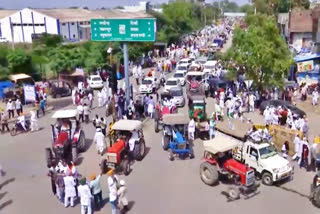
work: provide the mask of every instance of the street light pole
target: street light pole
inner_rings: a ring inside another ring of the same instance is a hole
[[[126,92],[125,91],[126,99],[126,110],[130,102],[130,87],[129,74],[128,63],[129,65],[128,54],[128,49],[127,44],[125,41],[123,44],[123,52],[124,60],[125,76]]]

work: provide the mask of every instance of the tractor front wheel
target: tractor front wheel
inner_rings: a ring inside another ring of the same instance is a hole
[[[122,170],[125,176],[128,176],[130,172],[130,164],[128,159],[123,159],[121,164]]]
[[[203,162],[200,166],[200,176],[202,181],[206,184],[211,186],[215,185],[218,181],[219,177],[219,175],[218,171],[216,167],[207,162]]]
[[[85,135],[81,130],[80,136],[78,142],[78,151],[80,152],[84,152],[86,148],[86,142]]]
[[[174,155],[172,149],[168,149],[169,155],[169,160],[172,161],[174,160]]]
[[[240,192],[238,188],[236,187],[229,187],[228,191],[228,195],[232,200],[236,200],[240,198]]]
[[[46,148],[45,151],[46,159],[47,163],[47,167],[50,168],[52,166],[53,156],[51,148]]]
[[[170,136],[166,135],[164,135],[162,139],[162,144],[164,145],[162,145],[164,150],[168,150],[170,141]]]

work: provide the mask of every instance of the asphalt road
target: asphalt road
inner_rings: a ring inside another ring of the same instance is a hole
[[[199,177],[199,167],[202,161],[203,150],[201,141],[197,139],[194,143],[195,159],[169,161],[167,152],[162,150],[161,143],[161,133],[155,133],[153,120],[145,120],[143,129],[147,148],[147,156],[140,162],[134,163],[130,175],[125,177],[131,209],[128,213],[135,214],[188,214],[201,213],[205,214],[220,213],[245,213],[249,214],[290,213],[305,213],[310,214],[319,213],[319,209],[315,208],[308,199],[309,189],[314,174],[295,167],[294,179],[275,186],[269,187],[262,185],[259,190],[259,194],[247,200],[242,198],[236,201],[228,202],[223,192],[228,189],[228,185],[221,183],[214,187],[206,186]],[[52,113],[40,119],[39,123],[43,130],[37,132],[24,134],[12,137],[8,134],[0,135],[0,162],[6,172],[5,176],[0,178],[0,212],[4,214],[33,213],[44,213],[48,214],[65,213],[80,213],[80,207],[78,203],[75,208],[65,208],[51,192],[50,178],[46,175],[48,170],[46,166],[44,149],[51,144],[51,132],[49,124],[53,122],[51,118]],[[88,178],[92,172],[99,172],[99,163],[103,157],[98,155],[95,146],[91,144],[94,133],[94,127],[90,124],[83,124],[87,140],[88,150],[81,155],[78,169],[80,173]],[[302,103],[302,108],[307,112],[311,126],[311,132],[315,134],[319,121],[318,107],[310,107],[310,103]],[[106,176],[103,176],[101,184],[103,189],[103,196],[106,202],[108,194]],[[263,120],[257,112],[246,116],[257,122]],[[207,99],[207,110],[210,114],[213,109],[214,99]],[[110,205],[106,203],[102,210],[96,213],[111,213]],[[95,109],[92,115],[97,113],[101,115],[104,113],[104,108]],[[187,108],[183,107],[179,112],[187,113]]]

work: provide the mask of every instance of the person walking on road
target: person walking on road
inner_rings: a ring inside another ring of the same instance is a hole
[[[128,200],[126,194],[127,196],[127,190],[126,185],[124,180],[120,180],[119,185],[120,183],[120,187],[117,192],[118,197],[118,201],[120,209],[121,210],[128,211]]]
[[[8,111],[5,111],[1,113],[0,116],[0,123],[2,127],[0,128],[2,128],[1,131],[4,132],[5,132],[5,130],[6,128],[9,133],[10,131],[8,124],[9,116],[9,115]]]
[[[89,185],[86,184],[86,179],[85,177],[81,179],[79,183],[81,184],[78,187],[78,191],[80,199],[81,207],[81,214],[92,214],[91,201],[92,197],[93,198],[90,190]]]
[[[111,205],[112,213],[113,214],[117,214],[118,212],[118,197],[117,192],[118,180],[116,176],[115,177],[114,172],[112,169],[108,171],[108,180],[109,196],[109,201]]]
[[[132,70],[133,76],[134,76],[136,80],[136,84],[139,85],[139,75],[137,65],[134,65]]]
[[[312,105],[314,105],[314,106],[318,104],[318,101],[319,95],[317,87],[312,93]]]
[[[22,104],[20,100],[21,99],[17,99],[15,102],[15,104],[17,115],[20,115],[20,113],[23,113]]]
[[[188,126],[188,139],[192,141],[194,141],[195,137],[195,123],[194,118],[192,118],[189,123]]]
[[[36,112],[33,110],[31,111],[30,112],[31,116],[30,119],[31,123],[30,128],[31,128],[31,132],[39,130],[38,121],[36,116]]]
[[[215,126],[216,122],[215,124],[215,119],[213,116],[210,120],[209,125],[210,126],[209,133],[209,138],[212,139],[215,137]]]
[[[77,107],[78,119],[80,123],[81,121],[84,122],[84,108],[83,104],[79,104]]]
[[[89,104],[89,108],[92,109],[93,103],[94,98],[92,92],[89,92],[88,96]]]
[[[73,105],[76,105],[76,100],[77,88],[75,87],[73,87],[72,92],[71,94],[72,98]]]
[[[64,206],[67,207],[69,206],[69,198],[70,200],[70,204],[72,208],[74,205],[74,199],[76,196],[75,181],[73,176],[72,176],[71,172],[68,172],[67,176],[66,176],[63,178],[65,187],[65,191]]]
[[[83,105],[83,114],[85,123],[89,123],[89,116],[91,111],[90,110],[86,103]]]
[[[43,116],[45,116],[45,106],[46,102],[45,99],[41,98],[40,103],[40,109],[42,112]]]
[[[9,99],[7,103],[7,110],[9,114],[9,118],[10,120],[12,116],[13,119],[14,115],[14,105],[11,99]]]
[[[98,151],[98,154],[103,155],[104,150],[106,146],[105,137],[106,136],[102,133],[102,129],[101,128],[97,128],[96,131],[93,142],[94,143],[96,144],[96,147]]]
[[[90,182],[90,188],[92,192],[94,200],[94,206],[95,210],[99,210],[102,206],[102,190],[100,185],[101,175],[103,174],[99,174],[97,177],[93,172],[90,177],[91,181]]]

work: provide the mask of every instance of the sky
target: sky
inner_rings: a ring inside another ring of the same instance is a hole
[[[19,10],[27,7],[34,8],[59,8],[78,7],[82,7],[86,6],[91,9],[95,9],[103,7],[108,8],[113,8],[117,6],[132,5],[138,5],[138,2],[143,0],[0,0],[0,7],[6,9],[15,9]],[[149,0],[152,4],[167,3],[169,0]],[[231,0],[241,5],[247,3],[247,0]],[[206,0],[209,3],[215,0]]]

